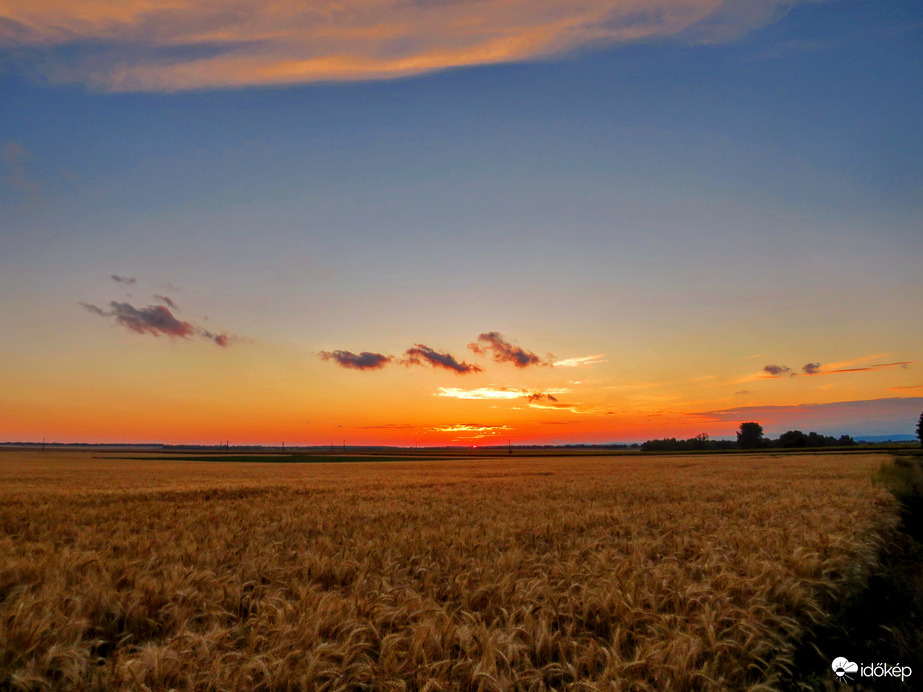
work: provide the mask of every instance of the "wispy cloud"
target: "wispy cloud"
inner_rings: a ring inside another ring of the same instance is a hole
[[[173,300],[166,296],[154,294],[153,298],[161,302],[167,306],[174,309],[178,309],[177,304]],[[132,282],[134,281],[132,278]]]
[[[15,141],[6,141],[0,150],[0,182],[31,200],[37,200],[41,195],[41,185],[27,172],[27,161],[32,157],[24,145]],[[2,45],[2,29],[0,29],[0,45]],[[0,15],[0,26],[2,26],[2,15]]]
[[[418,427],[411,424],[382,424],[384,425],[364,426],[358,426],[357,429],[378,430],[397,430],[414,429]]]
[[[422,344],[416,344],[406,351],[401,363],[405,365],[424,365],[428,364],[435,368],[441,368],[451,370],[459,374],[471,374],[481,372],[480,366],[459,361],[448,353],[442,353]]]
[[[533,365],[546,365],[551,364],[534,353],[513,344],[505,339],[499,332],[493,331],[479,334],[477,341],[468,345],[468,348],[478,355],[491,355],[495,362],[504,363],[511,363],[517,367],[524,368]]]
[[[811,429],[828,434],[877,434],[910,433],[923,409],[923,397],[903,397],[848,401],[828,403],[779,406],[750,406],[692,413],[689,417],[699,419],[703,422],[724,422],[737,423],[751,420],[756,421],[778,432],[783,432],[787,429]]]
[[[913,364],[913,361],[900,361],[902,362],[885,363],[881,363],[860,367],[835,369],[831,370],[825,369],[815,374],[832,374],[875,371],[878,370],[899,367],[906,368]]]
[[[225,349],[236,338],[224,333],[215,333],[205,328],[179,318],[170,310],[178,308],[170,299],[163,296],[154,296],[167,304],[137,307],[127,302],[111,301],[106,308],[84,302],[78,303],[89,312],[105,318],[112,318],[115,325],[121,326],[140,334],[163,335],[173,338],[199,337],[212,342]],[[112,274],[109,278],[122,285],[131,285],[137,282],[135,278]]]
[[[228,335],[223,333],[217,334],[211,332],[205,329],[200,328],[199,332],[202,337],[212,341],[217,345],[223,348],[227,347],[230,343],[231,339]]]
[[[507,387],[498,388],[490,387],[467,389],[448,387],[440,387],[437,396],[471,400],[504,400],[509,401],[525,399],[529,408],[542,410],[567,411],[580,414],[593,413],[600,413],[601,411],[587,409],[577,404],[560,402],[557,395],[569,392],[567,388],[551,388],[544,391],[536,391],[525,388]]]
[[[109,278],[117,283],[125,285],[131,285],[136,283],[136,278],[132,277],[122,276],[115,274],[111,274]]]
[[[912,385],[908,386],[900,386],[890,387],[889,390],[892,391],[916,390],[923,390],[923,385]]]
[[[577,404],[559,402],[555,400],[544,403],[540,403],[536,401],[532,401],[528,404],[530,408],[542,410],[568,411],[572,413],[583,414],[594,412],[598,413],[601,411],[590,411],[583,408]]]
[[[174,338],[185,338],[197,336],[213,342],[218,346],[227,347],[231,341],[231,337],[226,334],[216,334],[189,322],[178,319],[168,308],[162,305],[154,305],[138,308],[126,302],[111,301],[107,310],[92,304],[80,303],[86,310],[102,317],[114,318],[114,323],[140,334],[150,334],[156,336],[164,335]]]
[[[392,356],[369,352],[362,352],[358,354],[344,350],[337,350],[330,352],[326,351],[322,351],[317,354],[322,360],[332,361],[344,368],[360,370],[375,370],[383,368],[392,360]]]
[[[466,389],[451,387],[440,387],[437,396],[461,399],[486,400],[511,400],[524,398],[531,402],[546,399],[552,401],[557,401],[554,395],[570,391],[562,388],[553,388],[542,392],[538,392],[523,388],[506,387],[500,388],[487,387],[470,389]]]
[[[512,430],[512,426],[502,425],[487,425],[472,423],[466,423],[462,424],[438,425],[432,428],[435,432],[447,433],[470,432],[483,433],[499,431],[507,431]]]
[[[551,363],[555,367],[573,367],[590,366],[607,362],[603,353],[595,355],[558,360]]]
[[[781,0],[753,0],[723,3],[712,0],[647,0],[643,3],[612,0],[555,0],[464,2],[388,0],[357,0],[347,3],[284,0],[267,6],[262,0],[237,0],[229,4],[203,0],[74,2],[70,0],[9,0],[0,6],[1,43],[14,49],[58,82],[79,82],[114,91],[169,91],[218,87],[394,78],[448,68],[537,59],[588,46],[677,37],[688,42],[713,42],[734,39],[777,18],[792,3]]]
[[[108,311],[91,304],[80,303],[87,310],[103,317],[115,317],[115,323],[138,333],[148,333],[155,336],[166,335],[172,337],[185,338],[196,334],[196,328],[188,322],[182,321],[176,318],[166,306],[155,305],[141,308],[136,308],[130,304],[112,301]]]

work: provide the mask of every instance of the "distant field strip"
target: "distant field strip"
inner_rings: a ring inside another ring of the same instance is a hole
[[[894,499],[870,480],[885,455],[853,455],[511,458],[339,464],[193,463],[172,459],[93,459],[89,452],[0,454],[0,689],[95,689],[528,690],[767,690],[783,679],[801,639],[825,621],[831,606],[860,585],[898,519]]]

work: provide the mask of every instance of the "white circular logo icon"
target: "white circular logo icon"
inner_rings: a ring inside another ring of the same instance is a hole
[[[854,673],[858,672],[859,667],[857,663],[851,662],[844,657],[838,657],[832,661],[832,668],[834,672],[839,679],[849,679],[849,673]]]

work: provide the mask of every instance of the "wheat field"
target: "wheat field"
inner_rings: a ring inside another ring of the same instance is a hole
[[[88,453],[0,453],[0,689],[353,690],[769,690],[797,677],[793,653],[836,603],[861,586],[884,538],[898,522],[894,499],[871,481],[884,455],[522,457],[335,464],[219,463],[153,459],[94,458]]]

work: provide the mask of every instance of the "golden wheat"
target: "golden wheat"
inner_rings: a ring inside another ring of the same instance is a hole
[[[95,459],[88,453],[0,453],[0,687],[19,689],[102,688],[166,689],[667,690],[771,689],[789,674],[798,642],[827,619],[831,606],[861,584],[876,558],[880,541],[897,523],[894,501],[870,481],[882,457],[873,455],[527,458],[337,464],[263,464]]]

